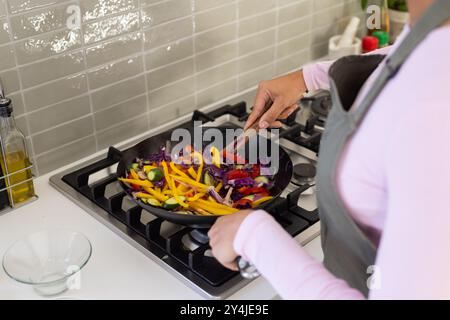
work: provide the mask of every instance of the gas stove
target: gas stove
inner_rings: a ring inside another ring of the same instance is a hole
[[[252,280],[244,279],[240,274],[224,268],[213,258],[205,232],[174,224],[157,217],[135,205],[127,196],[117,181],[116,168],[121,156],[121,151],[111,146],[105,155],[64,171],[50,178],[50,184],[121,237],[182,281],[207,298],[212,299],[225,299],[245,286]],[[321,135],[323,131],[323,115],[319,116],[313,113],[312,107],[319,102],[315,99],[308,98],[303,101],[301,110],[285,120],[280,133],[280,145],[289,153],[294,165],[294,177],[280,198],[276,199],[267,210],[285,229],[303,245],[317,237],[320,231],[314,184],[315,170]],[[243,126],[248,116],[246,103],[242,102],[234,105],[226,105],[208,112],[196,111],[190,116],[154,129],[144,136],[121,147],[123,151],[148,137],[183,126],[189,121],[202,121],[205,126]]]

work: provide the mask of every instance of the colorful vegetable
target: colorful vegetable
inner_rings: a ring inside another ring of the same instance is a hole
[[[263,176],[259,176],[254,179],[257,184],[269,184],[269,179],[267,177]]]
[[[172,210],[177,208],[180,207],[179,201],[185,201],[186,199],[185,197],[181,196],[179,196],[177,200],[175,197],[169,198],[169,199],[165,201],[163,206],[165,209]]]
[[[209,189],[208,187],[208,193],[213,199],[219,203],[223,203],[222,204],[226,201],[216,192],[214,187],[210,187]]]
[[[136,199],[152,206],[159,207],[181,214],[209,215],[229,215],[244,209],[254,208],[271,199],[269,189],[273,182],[272,177],[261,175],[261,166],[256,164],[228,164],[221,161],[220,151],[216,148],[211,148],[211,158],[207,155],[203,158],[201,153],[189,146],[187,155],[176,157],[177,163],[173,162],[163,147],[157,154],[149,155],[148,159],[137,159],[130,167],[125,178],[118,179],[129,187]]]
[[[255,185],[255,181],[251,178],[241,178],[239,179],[230,180],[229,179],[228,184],[234,187],[239,188],[245,186],[253,186]]]
[[[164,173],[159,168],[155,168],[148,172],[147,176],[150,181],[155,182],[159,181],[164,178]]]
[[[204,176],[204,183],[209,186],[215,186],[215,182],[213,177],[211,177],[211,176],[207,171]]]
[[[167,181],[168,181],[170,191],[171,190],[175,200],[179,205],[185,208],[188,208],[188,205],[179,197],[177,188],[176,187],[172,178],[169,174],[168,168],[166,162],[162,160],[161,164],[163,168],[164,172],[164,176],[165,176]]]

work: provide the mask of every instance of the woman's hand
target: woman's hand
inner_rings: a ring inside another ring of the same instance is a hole
[[[246,210],[230,215],[219,218],[208,233],[210,240],[210,244],[214,257],[224,266],[229,269],[236,271],[238,270],[235,261],[238,255],[235,251],[233,244],[239,228],[246,217],[254,211]]]
[[[259,124],[259,129],[265,129],[271,127],[280,127],[282,122],[276,121],[288,118],[298,107],[298,102],[303,96],[307,90],[302,71],[298,71],[269,81],[265,81],[260,83],[253,110],[246,124],[245,129],[251,127],[256,120],[264,113],[265,107],[269,100],[273,102],[272,107],[261,117]]]

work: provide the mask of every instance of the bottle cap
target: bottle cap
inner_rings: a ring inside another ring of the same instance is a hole
[[[390,37],[389,33],[385,31],[374,31],[372,35],[377,38],[378,38],[379,42],[379,47],[385,47],[385,46],[389,45]]]
[[[377,37],[371,36],[367,36],[362,39],[362,43],[363,51],[366,52],[370,52],[375,50],[378,49],[379,45],[379,41]]]
[[[11,99],[7,98],[0,98],[0,117],[10,117],[12,113],[13,109],[11,105],[12,102]]]

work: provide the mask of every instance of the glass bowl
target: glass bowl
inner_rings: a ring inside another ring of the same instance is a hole
[[[49,230],[36,233],[14,243],[6,252],[3,258],[3,267],[7,275],[17,281],[26,284],[32,285],[39,294],[46,296],[56,295],[65,291],[70,287],[79,285],[79,271],[87,264],[92,252],[92,247],[90,241],[83,235],[77,232],[62,230]]]

